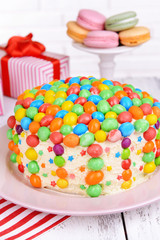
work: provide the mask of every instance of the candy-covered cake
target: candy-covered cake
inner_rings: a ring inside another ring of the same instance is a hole
[[[10,157],[11,161],[16,164],[18,168],[30,182],[33,187],[44,188],[48,188],[62,192],[97,197],[101,195],[110,194],[132,188],[145,181],[154,174],[157,166],[160,165],[160,103],[148,93],[137,88],[129,84],[122,84],[118,82],[105,79],[104,78],[99,80],[93,77],[79,77],[81,76],[60,80],[54,80],[48,84],[45,84],[26,91],[19,96],[14,109],[15,115],[9,117],[8,122],[9,129],[7,135],[10,140],[8,147],[13,151]]]

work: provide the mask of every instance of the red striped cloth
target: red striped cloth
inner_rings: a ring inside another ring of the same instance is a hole
[[[34,211],[17,205],[6,200],[2,198],[0,198],[0,239],[11,240],[17,240],[15,239],[22,240],[30,240],[35,238],[47,231],[56,226],[70,217],[71,216],[62,216],[53,214],[43,213],[38,211]]]

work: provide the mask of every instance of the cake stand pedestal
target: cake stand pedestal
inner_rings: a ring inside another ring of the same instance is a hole
[[[114,48],[107,49],[93,48],[86,47],[85,45],[79,43],[73,42],[72,44],[74,48],[78,49],[82,51],[97,55],[99,55],[98,56],[100,60],[99,65],[100,77],[102,78],[113,79],[113,75],[115,70],[115,57],[118,55],[126,53],[131,51],[138,47],[131,47],[121,46]]]

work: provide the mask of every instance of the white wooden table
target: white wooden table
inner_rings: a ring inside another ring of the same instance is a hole
[[[41,240],[47,239],[48,240],[54,239],[59,240],[69,239],[84,240],[125,240],[123,239],[132,240],[160,240],[160,202],[157,202],[145,207],[130,211],[122,213],[115,214],[103,216],[91,217],[72,217],[58,226],[41,236],[36,239]],[[153,78],[149,79],[143,79],[127,79],[121,82],[131,83],[135,86],[149,92],[158,98],[160,90],[160,79]],[[13,107],[15,100],[5,97],[5,115],[0,117],[0,127],[6,124],[6,121],[9,115],[13,114]],[[149,88],[152,86],[151,90]]]

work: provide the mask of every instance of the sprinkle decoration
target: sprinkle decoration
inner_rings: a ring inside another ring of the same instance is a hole
[[[107,186],[114,186],[114,181],[118,181],[121,189],[125,190],[131,188],[137,180],[132,171],[136,168],[139,173],[144,175],[155,172],[156,167],[160,165],[160,103],[149,94],[130,84],[124,84],[103,78],[97,79],[91,76],[89,77],[77,76],[79,77],[71,77],[64,80],[54,80],[50,82],[26,91],[19,96],[15,105],[14,110],[15,114],[9,117],[7,123],[9,128],[7,132],[7,136],[9,140],[8,148],[13,152],[10,157],[11,162],[17,165],[19,171],[27,175],[33,187],[40,187],[44,186],[44,179],[50,179],[49,184],[57,189],[64,189],[73,185],[78,173],[83,181],[77,186],[82,190],[90,197],[97,197],[102,194]],[[115,164],[119,165],[121,170],[112,183],[110,180],[106,181],[105,174],[114,174],[114,168],[113,161],[106,163],[105,156],[114,158]],[[79,164],[75,172],[68,170],[68,165],[73,163]],[[24,152],[23,145],[25,141],[27,147]],[[118,146],[116,150],[112,149],[111,145]],[[81,161],[77,163],[77,157],[81,157]],[[139,164],[133,155],[140,159]],[[49,156],[44,160],[44,156]],[[46,146],[45,150],[42,146]],[[115,151],[112,157],[113,150]]]

